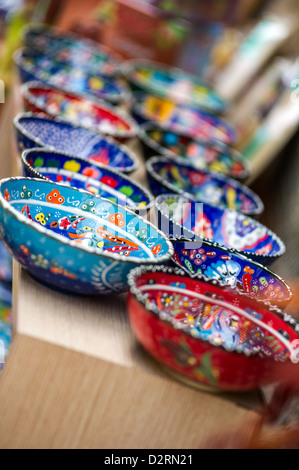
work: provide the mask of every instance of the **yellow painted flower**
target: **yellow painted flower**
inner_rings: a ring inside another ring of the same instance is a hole
[[[89,84],[92,89],[98,90],[102,90],[104,86],[104,81],[97,77],[93,77],[89,79]]]
[[[64,165],[64,169],[70,171],[75,172],[75,173],[79,172],[79,171],[81,167],[80,163],[79,163],[74,160],[68,160]]]

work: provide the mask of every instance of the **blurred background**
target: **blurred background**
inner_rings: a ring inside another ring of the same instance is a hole
[[[124,59],[140,58],[153,60],[168,65],[178,67],[208,81],[219,94],[228,101],[229,105],[225,115],[236,127],[239,137],[235,146],[252,164],[251,188],[260,195],[266,207],[261,221],[280,236],[285,242],[287,249],[286,254],[271,267],[291,285],[295,296],[287,310],[299,320],[299,141],[298,137],[299,113],[299,0],[176,0],[58,0],[0,0],[0,77],[4,84],[4,94],[0,106],[0,130],[7,118],[6,106],[16,84],[15,70],[12,59],[13,52],[21,45],[21,31],[27,24],[43,22],[74,32],[108,46],[115,51]],[[11,337],[11,259],[0,246],[0,336],[8,350]],[[0,176],[6,176],[5,155],[0,155]]]

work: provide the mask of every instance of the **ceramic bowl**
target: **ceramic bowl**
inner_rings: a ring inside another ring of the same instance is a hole
[[[176,132],[182,133],[191,138],[199,139],[209,142],[220,141],[228,145],[234,144],[237,140],[237,134],[232,125],[225,120],[205,110],[188,105],[177,104],[168,99],[149,94],[139,93],[135,93],[132,108],[133,115],[139,124],[151,121],[159,125],[166,126]]]
[[[146,215],[147,210],[153,205],[153,196],[144,188],[132,179],[125,176],[120,172],[111,169],[106,166],[99,164],[94,164],[90,161],[77,157],[71,157],[67,154],[54,152],[46,149],[34,149],[23,152],[22,156],[22,160],[24,171],[24,176],[45,179],[85,190],[109,200],[121,206],[126,206],[139,213]]]
[[[114,78],[99,74],[99,72],[89,73],[85,69],[68,62],[62,62],[53,57],[47,55],[43,55],[38,52],[27,49],[23,49],[17,51],[14,55],[14,61],[18,68],[21,81],[24,83],[29,81],[36,80],[47,85],[61,89],[71,93],[76,93],[82,96],[93,99],[102,99],[110,102],[114,104],[120,104],[124,102],[128,102],[131,98],[130,92],[127,86],[118,78]]]
[[[279,237],[266,227],[255,220],[245,215],[232,210],[219,208],[206,203],[202,204],[177,195],[167,194],[159,196],[155,200],[155,204],[158,214],[158,227],[170,238],[176,240],[182,237],[189,238],[200,243],[198,247],[201,248],[202,238],[215,242],[215,249],[219,246],[233,249],[239,253],[265,266],[269,265],[273,262],[285,252],[285,246]]]
[[[155,196],[165,193],[173,193],[183,195],[191,200],[209,203],[218,207],[232,209],[250,215],[258,215],[262,213],[264,206],[260,198],[252,191],[247,187],[232,179],[218,173],[205,170],[197,169],[193,165],[180,161],[171,161],[163,157],[154,157],[147,161],[146,167],[150,188]]]
[[[253,300],[230,289],[219,286],[216,281],[210,282],[206,280],[186,277],[182,272],[163,267],[157,268],[153,266],[133,269],[128,277],[130,291],[128,302],[130,322],[138,340],[151,355],[166,366],[180,374],[176,377],[186,377],[194,383],[198,382],[215,390],[246,391],[279,381],[284,373],[292,371],[296,374],[296,365],[292,363],[295,345],[298,340],[299,325],[293,326],[285,320],[281,311]]]
[[[143,148],[145,158],[148,159],[153,156],[159,154],[173,161],[181,159],[186,163],[189,163],[199,169],[214,171],[239,180],[243,180],[249,177],[250,173],[250,166],[247,160],[238,152],[232,148],[220,142],[209,143],[190,138],[182,133],[174,132],[171,128],[151,123],[146,123],[140,126],[140,136]]]
[[[132,268],[142,264],[155,264],[167,262],[173,254],[173,247],[163,234],[147,221],[129,210],[85,191],[39,179],[23,178],[11,178],[0,181],[0,235],[14,256],[38,282],[69,293],[87,295],[120,293],[127,289],[127,275]]]
[[[103,102],[84,99],[80,96],[43,85],[37,82],[30,82],[21,86],[21,91],[26,109],[33,112],[40,112],[55,118],[60,117],[76,125],[80,125],[93,131],[103,133],[122,141],[138,136],[138,124],[128,114],[118,108],[109,105]]]
[[[169,99],[174,102],[182,104],[186,104],[200,107],[216,113],[221,113],[227,108],[227,103],[208,85],[193,75],[187,73],[179,69],[170,67],[148,60],[135,59],[125,63],[122,68],[124,74],[129,82],[133,92],[142,91],[160,96]]]
[[[53,119],[43,115],[28,113],[24,113],[18,115],[14,120],[14,124],[16,131],[17,142],[20,153],[25,149],[30,149],[36,147],[46,147],[57,152],[68,153],[69,155],[81,157],[96,165],[99,164],[107,166],[111,169],[117,169],[124,173],[130,173],[138,167],[138,163],[137,156],[127,146],[117,143],[110,138],[99,134],[57,118]]]
[[[49,57],[53,57],[58,61],[70,64],[74,67],[79,68],[89,73],[99,73],[109,76],[114,75],[119,71],[121,57],[105,46],[101,45],[94,41],[80,37],[76,34],[60,30],[57,28],[42,25],[31,25],[23,30],[23,42],[26,48],[45,54]]]

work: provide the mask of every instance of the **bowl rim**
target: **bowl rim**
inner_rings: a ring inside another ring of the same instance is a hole
[[[16,66],[23,70],[26,73],[33,75],[35,79],[43,84],[48,84],[50,87],[65,91],[65,92],[75,94],[84,98],[96,101],[104,100],[116,105],[123,103],[130,102],[132,95],[130,90],[126,83],[117,83],[118,77],[116,76],[111,76],[97,72],[86,72],[84,77],[91,78],[101,78],[107,85],[112,83],[119,92],[107,92],[102,96],[98,97],[90,91],[76,92],[63,84],[56,84],[52,82],[51,75],[46,78],[42,78],[42,72],[47,69],[42,69],[36,65],[35,59],[43,56],[53,63],[56,60],[54,55],[48,57],[46,53],[41,54],[35,49],[31,49],[25,46],[18,49],[13,53],[13,60]],[[69,64],[64,61],[57,61],[61,68],[66,66]],[[32,64],[26,64],[26,56],[30,57]]]
[[[148,204],[139,208],[132,206],[127,206],[133,211],[138,211],[149,210],[153,206],[154,202],[154,198],[150,191],[132,178],[122,173],[121,171],[99,163],[97,165],[93,165],[93,161],[85,159],[81,157],[71,156],[67,153],[63,152],[54,151],[45,147],[40,148],[38,147],[33,147],[22,152],[21,159],[23,166],[27,168],[27,170],[37,178],[45,180],[49,180],[44,176],[35,168],[30,165],[28,161],[29,156],[33,154],[39,154],[44,153],[71,158],[76,161],[83,162],[104,170],[116,176],[121,178],[129,183],[139,189],[140,192],[148,198]],[[87,177],[83,174],[85,180],[86,179],[92,180],[96,178]]]
[[[262,259],[269,259],[274,261],[277,258],[281,256],[285,253],[286,249],[284,242],[280,238],[280,237],[267,227],[249,216],[230,209],[223,209],[216,207],[223,212],[227,211],[232,212],[250,219],[252,221],[256,224],[260,226],[264,227],[271,236],[278,244],[280,248],[279,252],[275,254],[258,254],[256,255],[252,252],[244,250],[239,250],[235,248],[229,247],[212,240],[200,236],[191,230],[186,230],[194,237],[190,241],[196,240],[201,241],[207,242],[216,248],[226,249],[224,250],[234,254],[243,255],[247,259],[251,261],[257,262],[251,258],[252,255],[256,256]],[[161,209],[160,205],[162,200],[171,197],[184,198],[188,202],[197,202],[195,201],[191,201],[184,196],[177,194],[164,194],[159,195],[155,199],[155,209],[159,212],[165,217],[169,219],[166,213]],[[183,225],[176,222],[177,221],[171,221],[174,225],[180,228],[183,228]],[[212,207],[216,208],[210,204],[206,203],[201,203]]]
[[[227,349],[222,345],[216,345],[203,338],[196,338],[172,322],[167,320],[163,317],[161,318],[160,314],[155,307],[150,304],[146,303],[146,298],[136,285],[136,279],[144,274],[151,273],[162,273],[176,276],[181,279],[188,278],[185,272],[178,268],[173,268],[168,266],[158,265],[141,266],[134,268],[128,273],[127,277],[129,288],[129,292],[135,299],[149,314],[153,314],[159,321],[170,326],[175,330],[186,336],[195,340],[209,344],[214,347],[219,348],[229,354],[238,355],[250,360],[252,359],[259,360],[278,361],[284,363],[288,361],[281,361],[274,356],[268,357],[261,357],[254,355],[246,356],[246,354],[235,350],[231,351]],[[217,280],[201,275],[198,281],[208,285],[212,285],[238,296],[245,298],[251,303],[271,312],[293,329],[299,339],[299,323],[289,315],[276,306],[274,306],[268,302],[262,302],[258,300],[254,300],[245,293],[240,292],[236,287],[221,286]],[[224,300],[219,299],[219,301],[234,310],[235,306]],[[276,331],[276,335],[285,341],[285,337]],[[289,352],[294,351],[290,342],[289,344]],[[238,310],[243,310],[240,306]]]
[[[102,53],[106,55],[109,59],[112,58],[115,63],[110,64],[114,67],[114,71],[110,73],[105,73],[105,75],[109,76],[113,75],[119,71],[121,64],[122,60],[120,54],[119,54],[107,46],[92,39],[83,37],[76,33],[72,31],[66,31],[56,26],[38,22],[28,24],[21,29],[21,36],[24,46],[34,50],[38,50],[38,48],[32,44],[32,41],[26,43],[26,35],[31,32],[35,32],[39,34],[50,33],[52,37],[55,36],[55,40],[60,40],[60,37],[67,38],[74,42],[79,42],[86,45],[92,49],[96,49],[96,52]]]
[[[73,123],[68,120],[62,118],[58,116],[57,117],[46,115],[42,113],[25,112],[21,113],[14,117],[13,122],[15,129],[21,134],[35,143],[40,148],[45,148],[57,151],[53,145],[47,145],[43,144],[41,140],[36,136],[35,136],[25,129],[21,122],[22,119],[35,119],[45,121],[50,121],[52,124],[57,125],[60,123],[74,129],[83,130],[88,132],[100,138],[105,140],[109,143],[119,148],[122,152],[127,154],[132,161],[132,166],[126,168],[121,171],[124,173],[130,173],[134,171],[138,168],[139,164],[138,158],[134,152],[126,145],[119,142],[110,136],[82,126]],[[66,152],[70,156],[74,156],[76,155]],[[98,164],[95,161],[94,164]]]
[[[176,81],[178,75],[179,76],[185,77],[186,81],[192,84],[192,86],[201,85],[214,94],[219,101],[219,106],[211,108],[206,104],[195,99],[194,102],[186,96],[182,102],[180,102],[177,96],[171,97],[172,101],[184,104],[188,104],[200,107],[214,114],[222,114],[228,108],[228,102],[209,84],[207,80],[199,78],[196,74],[193,74],[175,66],[168,66],[155,60],[134,58],[136,59],[129,59],[124,62],[121,67],[122,72],[130,82],[141,88],[146,92],[156,94],[164,98],[168,98],[167,94],[167,88],[164,90],[163,86],[152,86],[150,82],[139,80],[134,76],[134,72],[139,68],[142,67],[150,69],[155,69],[161,71],[167,75],[173,76]]]
[[[180,104],[175,102],[168,98],[160,96],[154,93],[149,93],[142,91],[138,91],[133,93],[132,100],[132,110],[136,115],[140,117],[147,122],[150,122],[159,125],[169,125],[169,120],[165,121],[160,121],[152,116],[148,117],[144,112],[144,107],[143,102],[144,98],[148,97],[152,97],[174,103],[175,108],[187,108],[193,112],[199,114],[199,113],[207,115],[215,119],[219,120],[226,129],[228,133],[232,136],[229,141],[223,141],[219,138],[214,140],[219,140],[223,143],[230,146],[234,145],[237,141],[239,136],[237,131],[234,125],[229,121],[225,118],[209,111],[202,107],[188,104]],[[186,132],[188,126],[182,126],[181,124],[177,125],[173,130],[176,132],[181,132],[186,134],[187,136],[194,137]]]
[[[129,130],[114,130],[107,135],[116,138],[124,138],[129,139],[138,136],[139,127],[136,121],[126,112],[118,107],[99,99],[92,98],[91,96],[86,96],[70,92],[66,90],[42,83],[37,80],[32,80],[20,85],[20,91],[23,98],[27,100],[32,104],[40,109],[40,105],[36,106],[37,99],[31,91],[31,89],[38,88],[48,92],[59,92],[63,95],[68,95],[72,100],[75,99],[90,104],[90,106],[102,109],[108,112],[119,119],[124,121],[129,126]],[[102,133],[96,127],[87,127],[73,123],[76,125],[97,133]],[[43,112],[55,119],[56,119],[56,115],[43,108]],[[65,119],[72,124],[72,121]]]
[[[210,175],[215,180],[221,181],[228,185],[232,186],[234,189],[238,189],[251,198],[256,206],[255,209],[250,212],[239,212],[245,215],[260,215],[264,209],[264,205],[260,197],[249,188],[238,181],[230,177],[214,171],[196,168],[195,166],[190,163],[185,162],[181,160],[177,161],[170,160],[162,156],[152,156],[146,163],[146,170],[148,174],[169,191],[181,196],[189,198],[191,200],[196,201],[196,197],[190,193],[181,189],[177,189],[165,179],[164,179],[155,171],[153,167],[155,163],[168,164],[170,163],[176,166],[182,166],[203,174]],[[207,203],[212,206],[214,205]],[[216,207],[221,207],[221,205]]]
[[[240,176],[234,176],[230,174],[220,173],[228,177],[240,180],[244,180],[250,177],[251,171],[251,164],[241,153],[228,144],[225,143],[218,140],[205,141],[200,139],[189,136],[182,131],[174,131],[169,125],[161,123],[159,124],[153,121],[149,121],[139,125],[139,136],[141,140],[153,150],[162,156],[173,161],[190,162],[192,165],[192,159],[178,155],[173,152],[152,139],[147,135],[147,131],[156,129],[165,132],[170,132],[186,138],[205,147],[211,147],[220,153],[226,151],[229,155],[233,157],[233,160],[239,162],[244,166]]]
[[[33,230],[41,235],[46,236],[62,244],[88,254],[95,255],[100,258],[103,257],[115,261],[134,264],[156,264],[170,260],[173,255],[174,250],[173,246],[162,231],[161,231],[150,222],[133,211],[118,205],[104,198],[92,194],[84,190],[70,187],[64,184],[51,182],[51,181],[34,178],[18,177],[0,179],[0,206],[13,217]],[[99,250],[95,248],[78,244],[74,241],[68,239],[62,235],[57,234],[50,230],[30,220],[24,215],[16,210],[9,202],[5,200],[2,191],[2,186],[7,183],[13,182],[16,181],[22,181],[27,182],[34,181],[39,183],[42,185],[50,184],[52,186],[67,188],[75,192],[88,195],[88,196],[110,204],[126,212],[143,221],[147,225],[156,231],[156,232],[165,242],[168,248],[168,252],[165,254],[159,257],[151,259],[147,258],[129,257],[112,253],[99,252]]]

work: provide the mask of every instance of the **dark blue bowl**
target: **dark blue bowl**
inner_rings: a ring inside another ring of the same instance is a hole
[[[57,152],[64,152],[70,155],[83,158],[95,164],[99,163],[119,170],[125,173],[130,173],[137,168],[137,157],[129,148],[114,141],[110,138],[81,127],[72,124],[59,119],[54,120],[41,115],[29,113],[24,113],[17,116],[14,120],[14,125],[16,129],[18,146],[20,152],[29,149],[39,147],[46,147]]]
[[[224,175],[206,170],[198,169],[191,164],[186,163],[182,160],[178,161],[172,161],[163,157],[154,157],[147,161],[146,167],[148,178],[151,190],[155,197],[170,192],[184,196],[191,200],[203,202],[223,208],[227,208],[241,212],[250,215],[258,215],[262,213],[264,206],[260,198],[252,191],[247,187],[241,184],[235,180]]]
[[[46,149],[31,149],[22,153],[22,161],[24,169],[24,176],[51,180],[54,182],[66,184],[79,189],[83,189],[107,199],[121,206],[125,206],[129,208],[145,215],[147,210],[154,204],[153,196],[144,188],[132,179],[115,170],[110,169],[106,166],[99,164],[95,165],[84,159],[77,157],[71,157],[67,154],[54,152]]]
[[[165,194],[156,198],[155,203],[158,213],[158,227],[171,239],[190,238],[201,243],[203,239],[207,239],[211,242],[215,242],[215,247],[228,248],[233,249],[233,252],[244,256],[264,265],[268,265],[273,262],[285,252],[285,246],[278,236],[271,231],[266,227],[255,220],[243,214],[231,210],[218,208],[210,205],[188,200],[187,198],[171,194]]]

